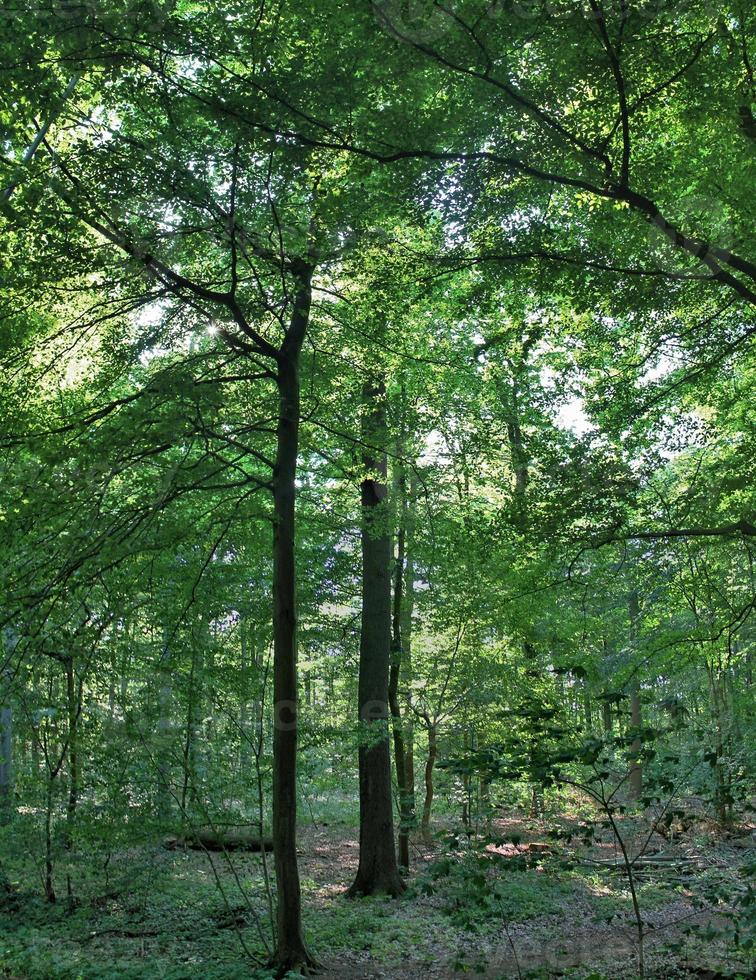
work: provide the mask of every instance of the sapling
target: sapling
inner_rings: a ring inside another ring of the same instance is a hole
[[[618,819],[627,810],[620,793],[632,777],[634,763],[651,761],[657,754],[651,743],[661,734],[653,729],[644,729],[641,755],[631,748],[630,767],[612,781],[613,747],[623,745],[630,737],[635,746],[638,733],[632,730],[626,738],[588,739],[575,751],[566,751],[559,754],[559,761],[576,764],[583,768],[584,775],[574,776],[555,766],[546,780],[574,787],[591,798],[603,814],[605,826],[610,829],[621,856],[621,867],[627,880],[632,902],[638,946],[638,972],[641,980],[645,977],[644,939],[646,934],[641,909],[636,871],[638,863],[646,854],[653,835],[665,821],[680,786],[690,773],[686,773],[674,781],[664,774],[646,779],[644,796],[638,801],[645,809],[658,802],[659,807],[648,832],[634,856],[630,855],[630,845]],[[674,763],[680,760],[670,755],[667,760]]]

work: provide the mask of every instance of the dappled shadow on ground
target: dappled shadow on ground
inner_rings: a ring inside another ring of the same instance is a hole
[[[601,830],[589,846],[582,845],[580,819],[556,818],[541,822],[510,814],[493,822],[487,834],[453,837],[451,825],[440,829],[434,848],[414,840],[408,893],[403,899],[347,899],[345,893],[357,870],[358,852],[356,827],[332,824],[303,826],[300,837],[300,863],[307,935],[324,967],[323,980],[408,980],[478,975],[487,978],[597,975],[626,980],[637,976],[637,939],[625,875],[612,866],[618,855],[612,839]],[[262,855],[237,852],[228,855],[166,849],[152,840],[109,858],[109,885],[104,890],[100,872],[73,869],[73,900],[50,907],[34,893],[32,869],[4,909],[4,932],[0,948],[0,976],[108,979],[232,980],[253,975],[248,954],[263,959],[268,909]],[[696,904],[701,881],[736,881],[736,869],[753,859],[748,834],[725,838],[713,828],[696,827],[675,837],[653,838],[647,848],[665,859],[639,871],[639,889],[646,933],[647,975],[667,980],[738,967],[732,948],[722,938],[699,939],[684,932],[691,924],[716,928],[728,925],[726,906]],[[644,840],[641,826],[628,821],[623,831],[636,850]]]
[[[591,847],[550,840],[548,830],[558,823],[563,830],[580,832],[579,820],[534,821],[517,815],[496,820],[489,833],[497,841],[487,847],[500,858],[492,874],[504,890],[524,897],[519,908],[496,921],[496,914],[451,915],[443,878],[431,893],[424,893],[423,881],[444,848],[431,849],[416,841],[409,896],[398,903],[376,901],[356,912],[342,894],[357,864],[357,846],[350,831],[332,827],[308,828],[302,836],[302,865],[313,884],[308,899],[316,935],[320,934],[327,978],[438,978],[477,975],[488,977],[586,975],[594,971],[605,977],[630,978],[637,976],[637,933],[625,875],[609,867],[620,855],[611,836],[598,834]],[[730,924],[716,907],[702,907],[694,898],[693,882],[708,867],[726,872],[747,858],[748,837],[724,840],[712,832],[673,839],[654,837],[646,851],[664,856],[660,869],[640,872],[639,881],[648,975],[664,978],[711,975],[740,965],[723,940],[702,942],[686,932],[690,926],[724,928]],[[646,825],[634,828],[629,820],[624,830],[636,854],[647,837]],[[329,918],[331,927],[322,932],[321,915]],[[463,837],[460,854],[470,845]],[[678,858],[685,873],[679,874]]]

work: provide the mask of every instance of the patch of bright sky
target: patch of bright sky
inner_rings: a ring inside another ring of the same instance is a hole
[[[555,422],[559,428],[571,431],[577,436],[581,437],[589,432],[596,431],[596,427],[587,416],[583,399],[577,397],[573,397],[560,406],[555,416]]]
[[[590,420],[585,410],[585,403],[583,399],[576,395],[562,391],[562,382],[560,376],[552,368],[544,367],[540,371],[541,384],[553,397],[550,403],[551,411],[551,416],[556,426],[564,430],[570,431],[578,437],[581,437],[589,432],[597,431],[596,427]]]
[[[641,379],[641,384],[648,384],[662,379],[682,365],[680,359],[668,354],[662,354],[653,365],[644,374]]]

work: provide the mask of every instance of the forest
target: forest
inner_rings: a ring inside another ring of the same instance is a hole
[[[319,976],[327,980],[568,977],[585,980],[745,978],[756,973],[756,355],[756,7],[734,0],[1,0],[0,52],[0,976],[13,980],[224,980]]]

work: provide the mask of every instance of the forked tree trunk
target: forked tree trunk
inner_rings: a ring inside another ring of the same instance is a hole
[[[361,489],[362,511],[362,611],[358,702],[360,726],[359,764],[360,816],[360,854],[357,875],[349,891],[350,896],[384,893],[397,896],[405,890],[398,870],[394,840],[388,718],[389,678],[391,643],[391,536],[386,503],[386,455],[382,448],[386,440],[385,391],[383,384],[366,385],[363,392],[366,408],[362,429],[362,440],[365,447],[380,446],[379,451],[366,447],[363,456],[365,475]]]
[[[277,360],[277,381],[279,397],[276,458],[273,479],[274,515],[273,551],[273,643],[274,657],[273,684],[274,705],[272,831],[277,892],[277,925],[276,948],[271,964],[280,978],[290,972],[306,972],[317,965],[305,945],[302,927],[301,894],[296,851],[297,829],[297,655],[297,597],[295,551],[295,522],[296,478],[300,417],[300,390],[299,359],[310,315],[312,267],[299,270],[300,283],[289,329]]]

